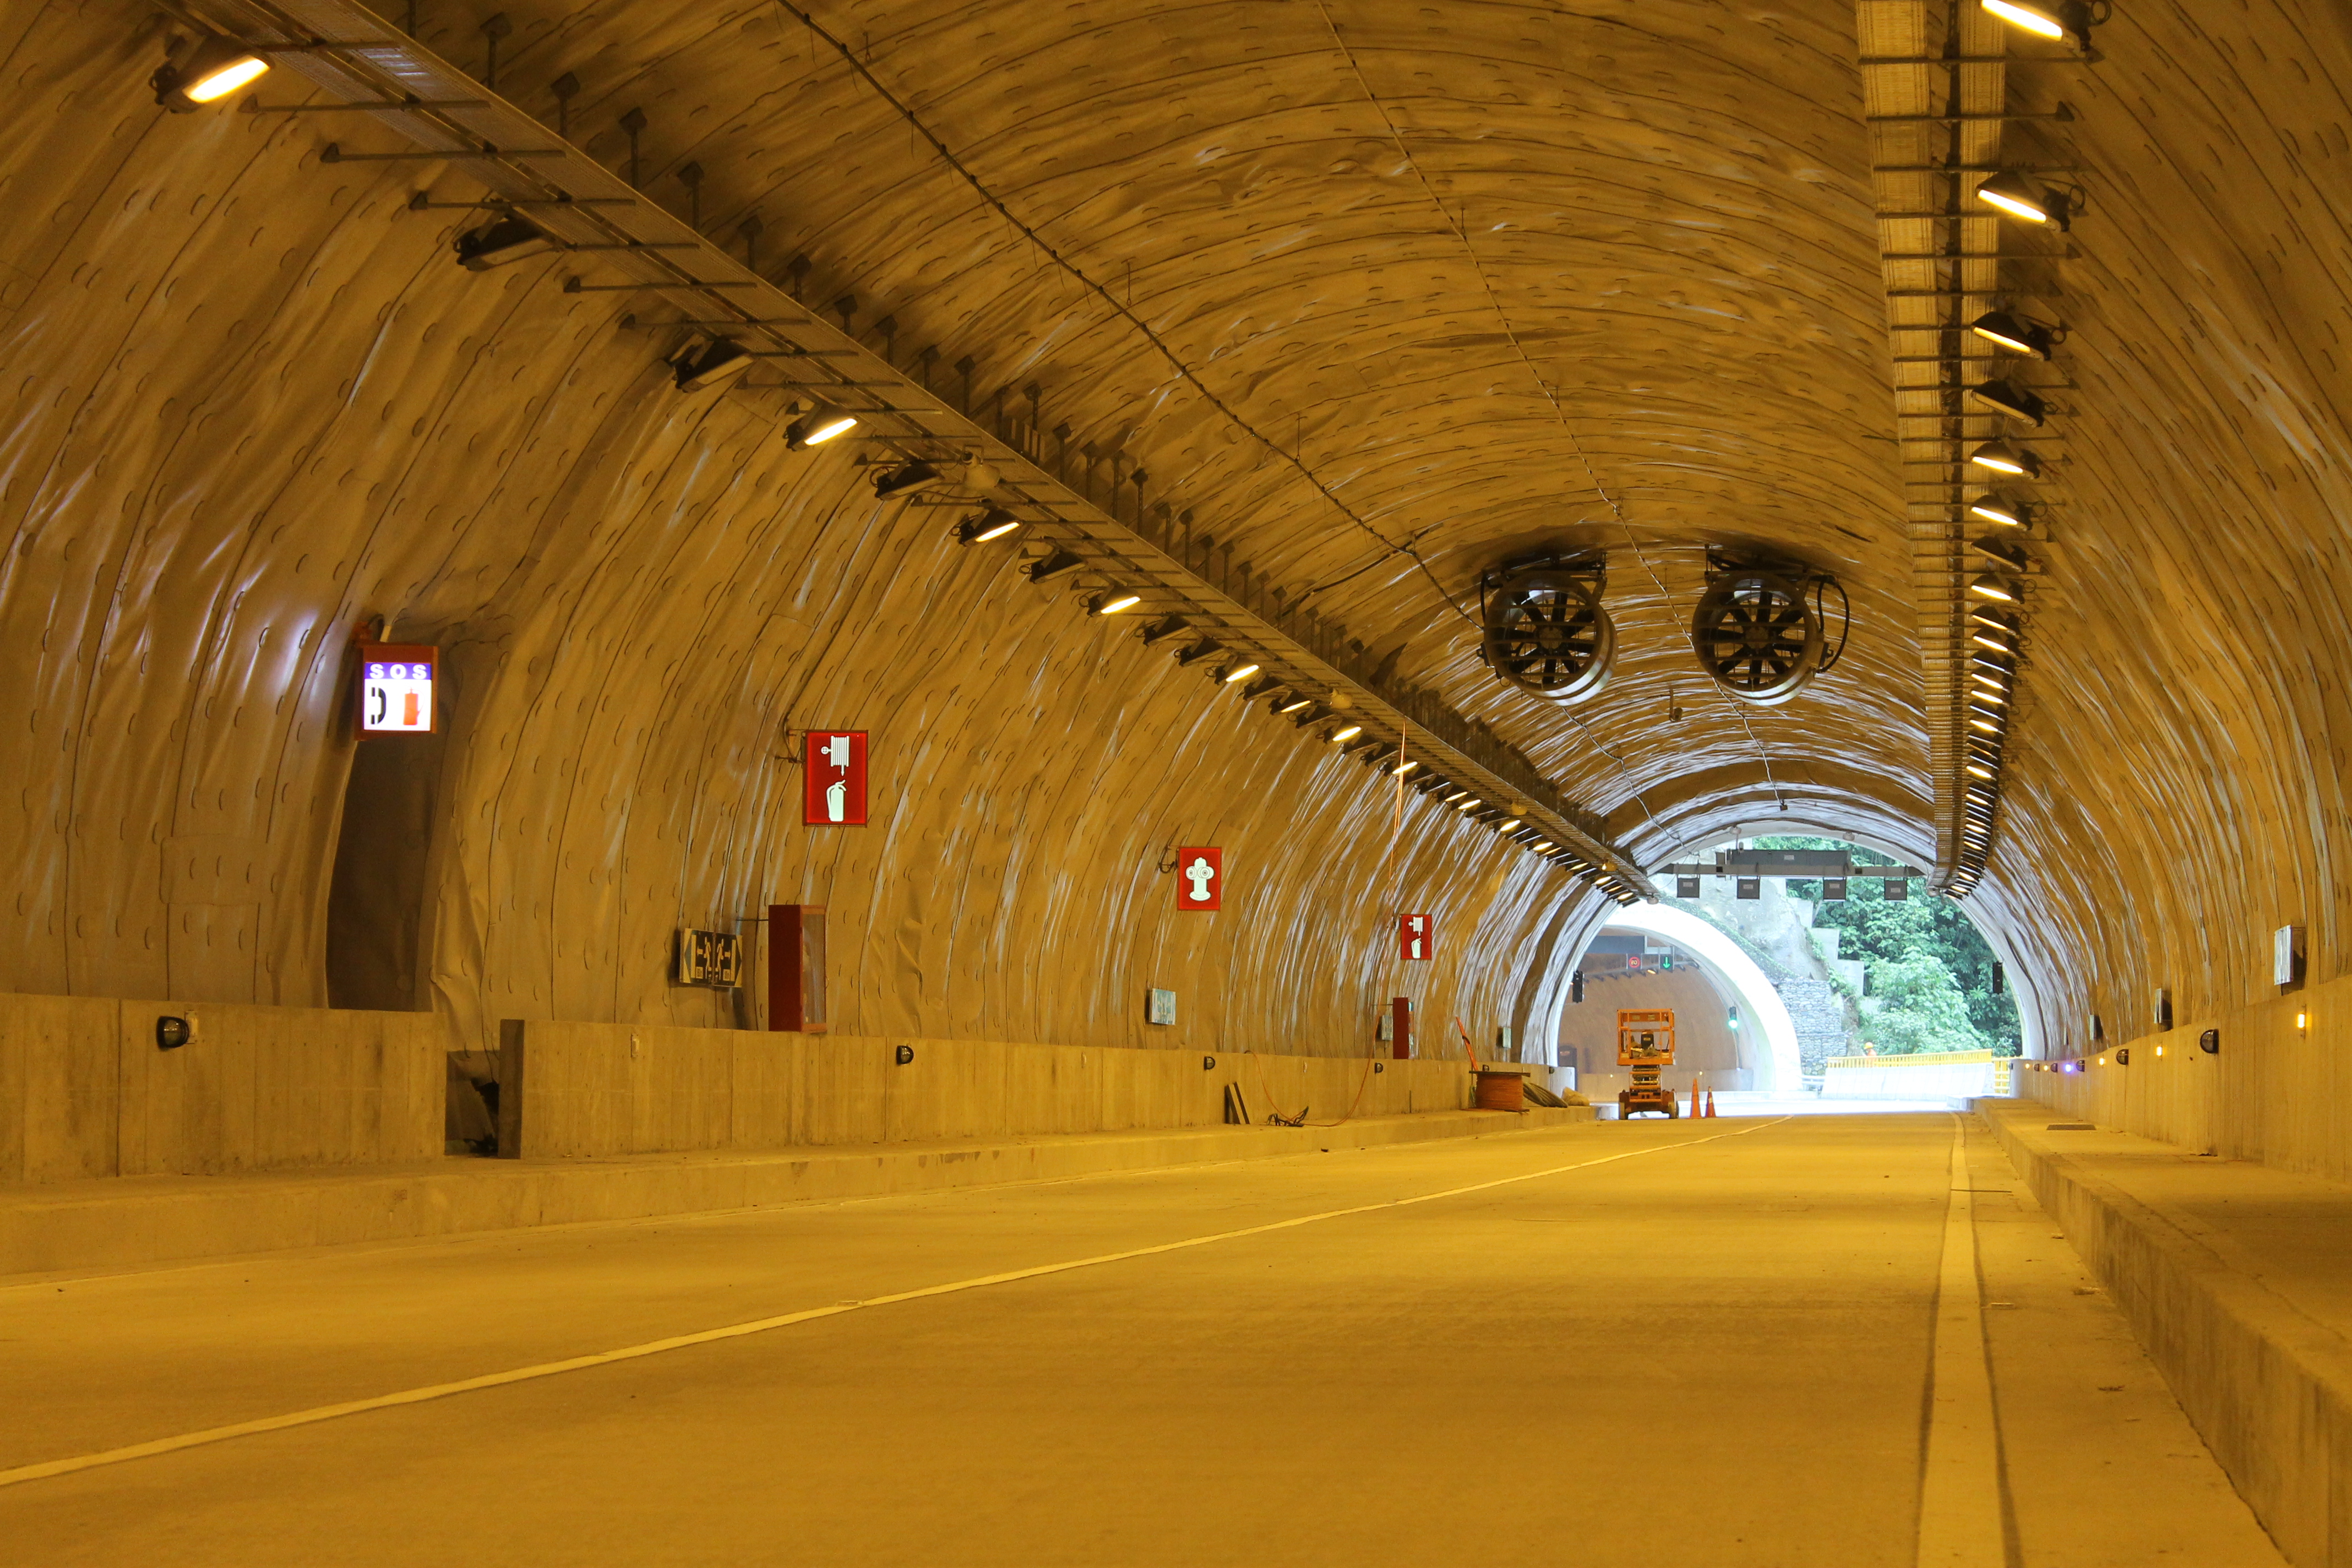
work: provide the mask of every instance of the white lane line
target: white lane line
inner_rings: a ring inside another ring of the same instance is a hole
[[[1397,1207],[1455,1197],[1648,1154],[1684,1148],[1760,1131],[1790,1119],[1785,1116],[1750,1126],[1414,1196],[1332,1210],[1192,1238],[998,1273],[793,1312],[600,1352],[193,1432],[107,1450],[0,1470],[0,1488],[21,1484],[248,1436],[253,1436],[635,1360],[665,1352],[751,1335],[864,1310],[1030,1279],[1081,1268],[1150,1257]]]
[[[1997,1426],[1984,1327],[1963,1119],[1956,1115],[1949,1168],[1949,1185],[1936,1305],[1927,1433],[1924,1454],[1916,1558],[1919,1568],[2004,1568],[2007,1562]]]

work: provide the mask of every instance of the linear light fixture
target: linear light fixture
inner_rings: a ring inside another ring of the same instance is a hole
[[[1008,534],[1023,526],[1023,521],[1002,508],[990,505],[978,516],[959,524],[953,533],[958,543],[966,545],[992,541]]]
[[[1970,541],[1971,549],[2014,572],[2024,573],[2032,568],[2032,558],[2012,541],[1998,536],[1985,536]]]
[[[677,391],[690,393],[710,389],[734,381],[758,362],[740,344],[721,338],[689,350],[672,362]]]
[[[1230,670],[1222,677],[1222,683],[1228,684],[1245,679],[1257,673],[1261,667],[1255,663],[1248,663]]]
[[[1299,695],[1279,703],[1272,709],[1276,715],[1286,715],[1308,707],[1313,704],[1314,700],[1308,696]]]
[[[1996,574],[1986,573],[1979,574],[1970,581],[1968,591],[1972,595],[1999,603],[2014,603],[2018,597],[2014,584]]]
[[[820,401],[814,401],[811,407],[786,428],[786,443],[789,449],[798,450],[835,439],[859,424],[856,416]]]
[[[2048,412],[2047,402],[2034,392],[2006,379],[1994,378],[1969,387],[1967,395],[1977,404],[2011,417],[2039,426],[2045,423]]]
[[[2004,526],[2022,528],[2028,526],[2030,515],[2026,503],[2013,500],[1998,492],[1988,492],[1968,501],[1968,510],[1973,515],[1989,521]]]
[[[2087,49],[2090,27],[2100,18],[2087,0],[1980,0],[1981,9],[2011,26],[2039,37],[2062,41],[2071,31]]]
[[[2063,230],[2068,224],[2067,197],[2063,194],[2047,190],[2013,170],[2005,170],[1991,175],[1977,186],[1976,197],[2005,215],[2033,225],[2056,222]]]
[[[187,113],[219,101],[261,77],[271,68],[261,54],[242,44],[210,33],[202,33],[180,45],[150,79],[157,104],[173,113]]]
[[[1969,460],[1974,464],[2007,475],[2038,479],[2042,472],[2042,462],[2034,453],[2019,447],[2003,437],[1981,444],[1970,453]]]
[[[1328,737],[1330,743],[1342,744],[1360,734],[1363,727],[1360,725],[1349,725],[1335,732]]]
[[[1132,608],[1141,602],[1141,595],[1131,592],[1118,592],[1108,597],[1098,599],[1090,605],[1090,614],[1101,616],[1116,615]]]
[[[1969,330],[1978,336],[2010,353],[2049,360],[2056,339],[2053,329],[2025,320],[2008,310],[1996,310],[1983,313],[1969,323]]]
[[[555,239],[527,220],[509,215],[461,233],[453,243],[457,260],[468,270],[484,271],[561,248]]]

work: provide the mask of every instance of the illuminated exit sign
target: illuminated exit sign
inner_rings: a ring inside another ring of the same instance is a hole
[[[363,644],[359,648],[358,725],[361,735],[429,734],[437,728],[437,648],[425,646]]]

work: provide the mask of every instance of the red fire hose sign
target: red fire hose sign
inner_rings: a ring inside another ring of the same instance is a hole
[[[1222,849],[1214,847],[1185,847],[1177,850],[1177,910],[1207,913],[1221,909],[1222,902],[1223,869]]]
[[[1433,954],[1433,918],[1427,913],[1405,913],[1399,916],[1399,958],[1405,961],[1430,961]]]
[[[867,733],[864,731],[808,731],[805,737],[804,825],[865,825],[867,821]]]

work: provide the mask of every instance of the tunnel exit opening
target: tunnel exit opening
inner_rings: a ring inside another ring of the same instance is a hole
[[[1696,1027],[1686,1030],[1681,1076],[1723,1089],[1836,1100],[1944,1101],[1963,1095],[2008,1092],[2009,1062],[2032,1051],[2032,1012],[2016,994],[2017,973],[1957,901],[1931,892],[1919,864],[1885,847],[1829,834],[1788,833],[1701,842],[1655,871],[1663,901],[1612,910],[1581,939],[1564,981],[1555,987],[1557,1059],[1598,1102],[1617,1089],[1609,1025],[1620,1006],[1659,1005],[1690,1010]]]

